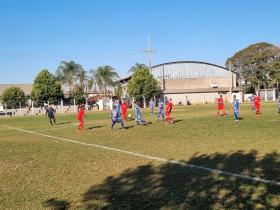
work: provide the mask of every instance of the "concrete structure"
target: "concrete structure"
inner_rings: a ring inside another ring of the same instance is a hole
[[[152,73],[159,82],[165,99],[172,98],[174,105],[179,103],[184,104],[213,103],[214,103],[219,94],[224,94],[224,100],[230,102],[232,99],[232,92],[239,92],[237,85],[237,77],[236,73],[232,72],[225,68],[220,66],[208,63],[203,62],[191,61],[182,61],[178,62],[165,63],[158,65],[152,67]],[[124,93],[123,97],[127,95],[126,89],[126,85],[129,80],[132,76],[127,76],[120,80],[124,88]]]

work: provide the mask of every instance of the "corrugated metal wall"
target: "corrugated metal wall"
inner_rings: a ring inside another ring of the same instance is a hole
[[[166,79],[171,79],[190,78],[205,78],[222,77],[222,78],[231,76],[231,72],[227,70],[220,67],[207,64],[203,63],[193,63],[189,62],[191,63],[174,63],[166,64],[154,67],[153,66],[152,72],[154,76],[154,77],[159,79],[164,77]]]

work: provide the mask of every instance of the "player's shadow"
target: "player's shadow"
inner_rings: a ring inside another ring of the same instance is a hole
[[[128,125],[130,126],[125,126],[125,129],[130,129],[135,127],[135,125]]]
[[[159,165],[150,163],[123,171],[120,175],[107,177],[101,184],[91,186],[82,196],[82,203],[80,208],[89,209],[190,209],[279,209],[280,203],[280,186],[267,183],[256,182],[239,177],[212,173],[202,168],[198,169],[193,167],[188,167],[172,163],[168,163]],[[242,151],[238,151],[229,154],[225,153],[205,154],[196,154],[188,161],[183,163],[217,169],[228,172],[280,182],[280,154],[275,152],[270,154],[266,154],[262,159],[258,158],[256,150],[246,153]]]
[[[87,129],[89,130],[96,129],[104,127],[104,125],[95,125],[97,126],[92,126]]]
[[[173,122],[174,124],[177,123],[184,121],[181,119],[177,119],[179,120],[174,120]]]
[[[43,201],[43,205],[45,208],[49,208],[55,210],[64,210],[69,209],[70,205],[70,203],[69,202],[65,200],[61,200],[54,198],[48,200],[44,202]]]
[[[59,122],[61,123],[56,123],[56,125],[60,125],[69,124],[72,122]]]

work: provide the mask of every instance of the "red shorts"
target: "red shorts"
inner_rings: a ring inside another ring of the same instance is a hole
[[[224,105],[218,105],[218,110],[224,110]]]

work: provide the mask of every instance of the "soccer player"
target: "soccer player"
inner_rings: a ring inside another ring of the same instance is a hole
[[[120,113],[116,104],[115,104],[112,111],[111,112],[111,120],[112,118],[111,130],[113,130],[113,128],[116,123],[120,123],[121,124],[121,128],[124,129],[124,125],[123,121],[120,117]]]
[[[255,110],[254,101],[254,95],[251,95],[249,98],[250,104],[251,106],[251,110],[254,111]]]
[[[149,102],[149,106],[150,114],[153,115],[154,114],[153,111],[155,105],[153,100],[151,98]]]
[[[78,112],[77,117],[77,118],[79,122],[79,124],[78,129],[81,130],[84,128],[84,123],[83,118],[88,116],[85,115],[85,106],[83,105],[81,105]]]
[[[239,120],[239,101],[240,100],[236,99],[236,95],[234,95],[233,98],[233,103],[232,107],[234,112],[234,118],[237,123]]]
[[[118,111],[120,115],[120,110],[121,108],[119,100],[116,100],[115,103],[116,108]]]
[[[166,124],[173,124],[174,121],[173,118],[172,119],[170,115],[172,110],[173,104],[172,103],[172,99],[170,98],[167,104],[166,109],[165,116],[166,114]]]
[[[226,115],[224,104],[223,97],[221,94],[220,96],[217,100],[217,108],[218,112],[217,110],[217,116],[221,115],[220,114],[220,110],[221,111],[223,112],[223,116],[227,116]]]
[[[50,107],[47,107],[46,111],[46,115],[48,116],[51,126],[52,125],[56,124],[55,113],[55,111],[52,106],[48,106]]]
[[[256,95],[254,97],[254,101],[255,111],[256,115],[260,115],[261,114],[260,110],[261,102],[260,96]]]
[[[127,113],[128,105],[124,99],[121,105],[121,109],[123,118],[126,123],[127,120]]]
[[[138,125],[146,125],[147,123],[144,119],[143,121],[141,110],[139,104],[136,103],[135,108],[135,120]]]
[[[164,104],[162,100],[160,100],[158,104],[158,111],[157,120],[160,121],[161,116],[163,121],[164,119]]]

